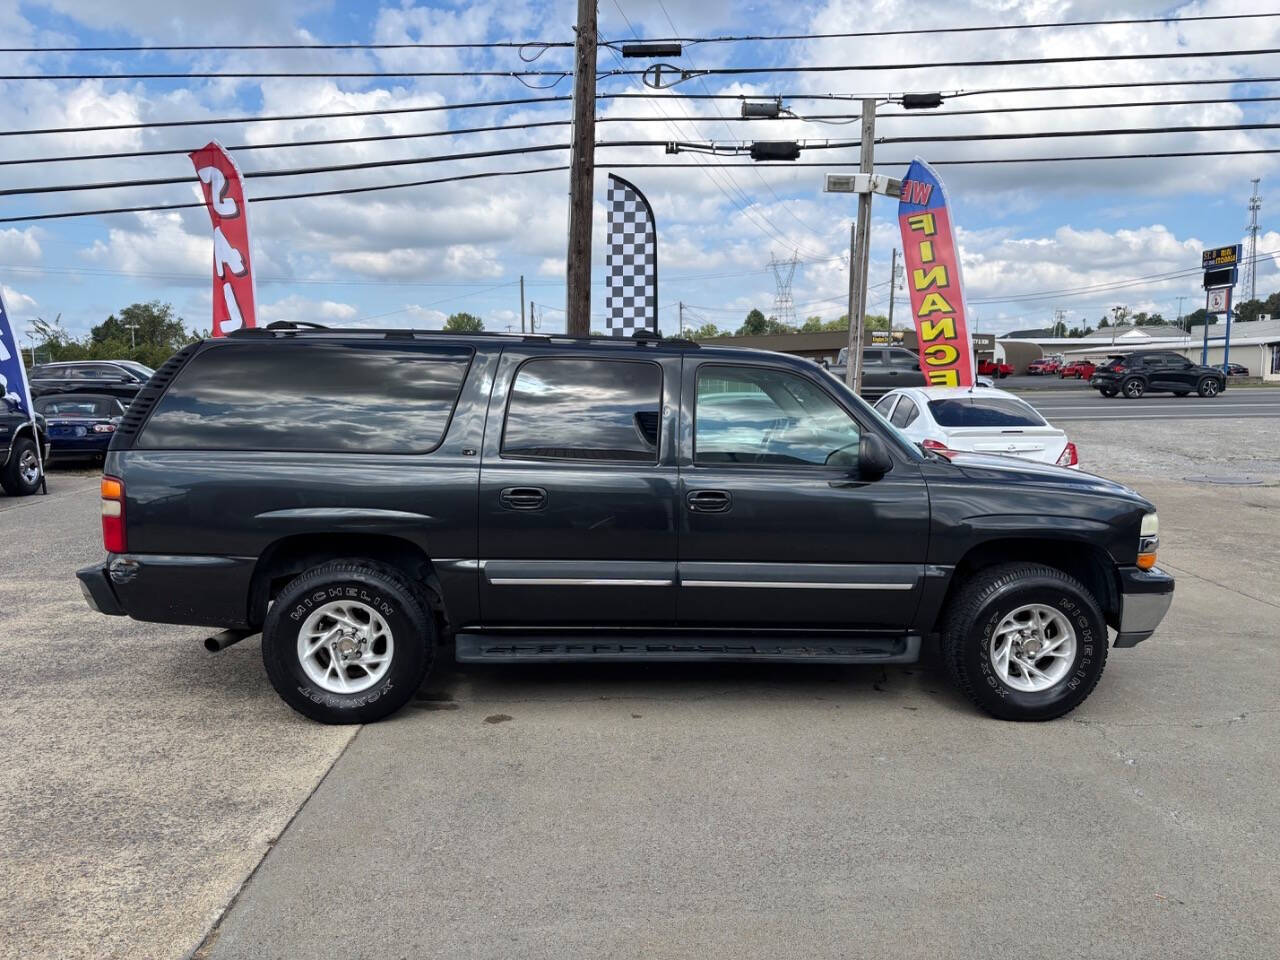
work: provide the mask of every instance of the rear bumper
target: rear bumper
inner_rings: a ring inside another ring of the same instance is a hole
[[[81,569],[77,573],[86,601],[91,608],[108,615],[125,615],[143,621],[242,629],[247,626],[248,597],[255,564],[255,558],[146,554],[109,555],[106,562]]]
[[[88,605],[97,612],[113,616],[123,616],[125,612],[111,585],[107,572],[106,564],[98,564],[79,569],[76,575],[80,582],[81,590]]]
[[[1143,571],[1135,566],[1121,568],[1121,608],[1120,621],[1114,646],[1119,647],[1132,647],[1151,636],[1166,614],[1172,602],[1175,580],[1158,568]]]

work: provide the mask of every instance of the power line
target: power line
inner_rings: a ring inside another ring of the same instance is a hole
[[[250,198],[253,204],[274,201],[356,194],[404,188],[474,180],[551,172],[562,172],[568,170],[568,164],[507,171],[492,171],[407,182],[256,197]],[[75,211],[0,218],[0,223],[36,221],[73,218],[89,216],[167,211],[206,207],[202,201],[81,211]]]
[[[413,49],[480,49],[573,48],[573,40],[563,41],[528,40],[523,41],[427,42],[377,43],[356,42],[340,43],[293,43],[168,45],[164,44],[127,46],[1,47],[0,53],[73,53],[136,52],[272,51],[301,50],[334,50],[341,51]]]
[[[1040,139],[1122,135],[1143,135],[1254,130],[1267,130],[1280,128],[1280,123],[1243,123],[1218,125],[1188,125],[1159,127],[1027,132],[943,135],[938,135],[877,138],[877,144],[939,142],[982,142],[1021,139]]]
[[[934,161],[935,165],[965,165],[1068,162],[1217,156],[1270,155],[1280,153],[1280,148],[1263,149],[1192,151],[1015,158],[995,158]],[[331,196],[348,195],[470,180],[568,170],[567,164],[510,171],[493,171],[424,180],[249,198],[252,203]],[[2,217],[0,223],[30,222],[91,216],[204,208],[204,203],[190,202]],[[849,164],[798,161],[773,163],[721,163],[716,168],[743,167],[795,169],[815,167],[828,168]],[[666,162],[624,162],[598,165],[604,169],[691,169],[702,165],[695,163]],[[897,167],[905,169],[911,161],[904,159],[875,161],[876,167]],[[188,178],[174,182],[190,182]]]
[[[95,125],[74,127],[39,128],[20,130],[0,130],[0,137],[147,129],[251,123],[393,115],[520,105],[566,102],[572,99],[567,94],[539,97],[530,97],[406,107],[320,113],[230,117]]]
[[[679,42],[688,44],[866,38],[893,36],[1073,28],[1092,26],[1114,26],[1162,23],[1172,24],[1211,21],[1233,21],[1274,17],[1276,13],[1232,14],[1071,21],[1040,23],[945,27],[831,33],[649,38],[638,42]],[[573,41],[525,41],[357,43],[285,43],[180,45],[164,44],[123,46],[0,47],[0,53],[34,53],[171,52],[324,50],[481,49],[573,48]],[[603,42],[599,45],[612,48],[614,44]]]
[[[563,102],[572,100],[567,94],[419,106],[311,113],[199,118],[195,119],[0,130],[0,137],[30,136],[226,125],[411,114]],[[1218,79],[1151,81],[962,90],[947,94],[951,98],[1001,93],[1144,87],[1239,84],[1244,85],[1280,82],[1280,76],[1268,77],[1235,77]],[[1108,104],[1059,105],[987,108],[962,111],[920,112],[884,115],[888,119],[1061,109],[1090,109],[1152,105],[1183,105],[1209,103],[1268,101],[1275,97],[1241,97],[1216,99]],[[709,94],[612,92],[597,94],[597,100],[641,99],[659,102],[663,99],[696,100],[760,100],[762,96],[746,94]],[[786,100],[829,101],[856,101],[864,98],[858,94],[777,93],[769,96]]]
[[[1102,26],[1140,25],[1158,23],[1187,23],[1201,21],[1225,21],[1255,19],[1280,16],[1278,13],[1250,13],[1243,14],[1201,15],[1178,17],[1131,18],[1115,20],[1089,20],[1037,23],[922,28],[826,33],[763,35],[736,35],[709,37],[685,37],[681,36],[646,38],[638,42],[678,42],[687,44],[838,39],[849,39],[896,36],[1013,31]]]
[[[1270,55],[1280,53],[1280,47],[1203,51],[1178,51],[1151,53],[1120,53],[1002,59],[959,60],[910,63],[876,63],[788,66],[721,67],[699,70],[679,70],[682,80],[698,76],[722,76],[887,71],[946,68],[1023,66],[1076,63],[1226,58]],[[98,73],[23,75],[0,75],[0,81],[68,80],[233,79],[289,79],[310,78],[339,79],[405,78],[557,78],[556,82],[572,76],[572,71],[552,70],[519,70],[515,71],[481,70],[455,71],[306,71]],[[650,74],[654,68],[636,69],[622,68],[599,72],[599,77],[644,76]]]

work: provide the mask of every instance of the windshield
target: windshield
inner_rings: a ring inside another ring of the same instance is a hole
[[[973,397],[934,400],[929,402],[929,407],[935,421],[942,427],[1033,427],[1046,426],[1045,422],[1034,409],[1022,401],[1012,397]]]
[[[150,378],[155,372],[153,369],[139,362],[133,361],[118,361],[119,365],[145,378]]]

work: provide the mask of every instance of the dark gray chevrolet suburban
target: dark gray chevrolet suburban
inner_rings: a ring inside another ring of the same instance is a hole
[[[1109,646],[1130,647],[1151,635],[1170,604],[1174,581],[1155,566],[1158,521],[1152,504],[1123,486],[1080,472],[990,456],[929,454],[910,444],[853,393],[808,361],[782,355],[646,337],[618,339],[318,329],[287,323],[188,346],[166,363],[139,393],[114,435],[104,469],[102,511],[106,561],[78,571],[87,599],[101,613],[219,629],[205,644],[215,650],[260,631],[267,676],[287,703],[316,721],[376,721],[404,705],[442,653],[466,662],[677,661],[908,663],[933,641],[958,685],[975,704],[999,718],[1046,721],[1084,701],[1102,674]]]

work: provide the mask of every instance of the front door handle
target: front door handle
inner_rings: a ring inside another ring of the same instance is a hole
[[[537,487],[509,487],[501,490],[499,497],[501,504],[508,509],[526,511],[537,510],[545,507],[547,495],[545,489]]]
[[[730,494],[724,491],[716,490],[694,490],[687,494],[686,500],[690,510],[694,512],[715,513],[725,512],[730,509],[732,502]]]

